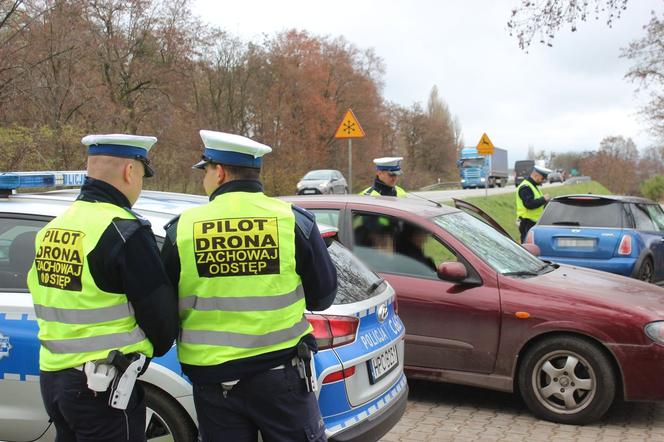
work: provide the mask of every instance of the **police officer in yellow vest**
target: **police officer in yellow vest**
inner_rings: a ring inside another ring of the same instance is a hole
[[[325,441],[324,426],[312,387],[305,375],[303,360],[311,357],[309,349],[315,349],[312,329],[304,315],[304,310],[323,310],[330,306],[335,298],[337,285],[336,271],[319,232],[312,214],[287,202],[266,196],[259,180],[262,157],[272,148],[241,136],[204,130],[200,132],[205,147],[202,160],[193,167],[205,170],[203,185],[210,199],[208,204],[187,210],[166,226],[167,239],[162,250],[162,258],[169,274],[178,288],[181,330],[178,342],[178,356],[184,372],[192,381],[200,435],[203,441],[256,441],[258,430],[266,441]]]
[[[396,185],[398,178],[403,172],[401,168],[401,162],[404,157],[385,157],[372,160],[376,165],[377,172],[374,182],[372,186],[359,193],[363,195],[380,196],[390,196],[405,197],[406,193],[402,188]]]
[[[550,198],[548,194],[542,194],[541,190],[538,188],[546,179],[551,170],[541,166],[535,166],[529,177],[523,180],[517,189],[516,198],[516,210],[520,233],[521,243],[525,241],[528,231],[535,225],[542,213],[546,204]]]
[[[178,331],[176,295],[160,259],[156,242],[149,222],[131,210],[142,189],[143,178],[154,175],[146,156],[157,138],[131,135],[88,135],[81,140],[88,148],[88,176],[76,201],[63,213],[50,222],[37,234],[35,261],[28,275],[28,286],[32,295],[39,327],[40,353],[40,385],[46,410],[55,425],[57,441],[144,441],[146,412],[143,392],[138,384],[126,391],[128,402],[115,399],[109,405],[109,398],[120,391],[113,389],[113,381],[123,373],[107,359],[114,354],[116,363],[121,359],[144,371],[147,366],[146,358],[163,355],[171,348]]]

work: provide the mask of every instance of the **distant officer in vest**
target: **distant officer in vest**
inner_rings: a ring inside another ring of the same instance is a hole
[[[112,351],[118,350],[116,361],[135,362],[144,372],[151,357],[165,354],[172,346],[178,331],[177,301],[175,292],[161,262],[157,245],[149,222],[131,210],[142,189],[143,179],[154,175],[148,160],[148,152],[157,140],[153,137],[126,135],[88,135],[81,140],[88,148],[87,177],[75,202],[63,213],[50,222],[36,236],[36,259],[28,275],[28,286],[32,295],[39,328],[41,391],[46,410],[55,425],[57,441],[144,441],[146,412],[143,390],[136,383],[124,408],[116,402],[109,406],[109,396],[113,395],[112,380],[122,372],[107,360]]]
[[[403,174],[401,167],[401,162],[404,157],[385,157],[372,160],[376,165],[377,172],[374,182],[372,186],[359,193],[363,195],[380,196],[390,196],[405,197],[406,193],[402,188],[396,185],[399,176]]]
[[[521,242],[522,244],[525,240],[528,232],[537,222],[550,198],[548,194],[542,194],[541,190],[538,188],[546,179],[551,170],[540,166],[535,166],[529,177],[523,180],[518,187],[516,195],[516,205],[517,219],[519,223],[519,227]]]
[[[324,426],[310,379],[305,373],[303,360],[311,357],[310,350],[317,349],[311,327],[304,315],[304,310],[324,310],[334,302],[337,286],[336,271],[311,213],[284,201],[266,196],[259,178],[263,156],[271,151],[270,147],[238,135],[202,130],[200,134],[205,147],[202,160],[192,167],[204,170],[203,186],[210,200],[208,204],[187,210],[166,226],[167,236],[162,252],[162,258],[174,285],[178,286],[181,330],[178,342],[178,356],[184,372],[192,382],[200,435],[203,441],[255,441],[259,430],[266,441],[325,441]]]

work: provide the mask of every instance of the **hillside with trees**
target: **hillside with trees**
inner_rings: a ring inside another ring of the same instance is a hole
[[[393,155],[405,156],[404,187],[411,188],[456,177],[455,154],[462,143],[460,122],[454,117],[434,85],[425,105],[415,103],[409,108],[389,102],[382,97],[384,62],[370,49],[361,49],[341,37],[317,36],[297,29],[263,37],[263,41],[245,41],[221,29],[212,28],[190,13],[191,0],[0,0],[0,150],[0,170],[84,169],[85,151],[79,140],[87,133],[125,133],[153,135],[159,139],[152,156],[158,175],[145,183],[152,189],[201,193],[200,175],[190,169],[202,150],[198,129],[208,129],[242,134],[273,147],[273,153],[265,159],[263,178],[268,194],[292,194],[298,179],[309,169],[334,168],[347,172],[347,144],[332,137],[343,114],[351,106],[368,136],[353,142],[353,182],[358,190],[373,179],[373,157]]]

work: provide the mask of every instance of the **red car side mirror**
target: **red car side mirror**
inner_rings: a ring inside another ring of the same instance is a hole
[[[466,279],[468,276],[467,270],[464,264],[460,262],[443,262],[438,267],[438,277],[443,280],[454,282],[460,282]]]
[[[522,244],[522,247],[526,250],[533,255],[537,257],[540,256],[541,252],[540,247],[535,244],[529,243],[525,243],[527,244]]]

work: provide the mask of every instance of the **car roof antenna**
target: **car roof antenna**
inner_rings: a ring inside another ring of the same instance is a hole
[[[438,207],[442,207],[442,204],[438,202],[432,200],[421,196],[417,194],[410,192],[406,194],[410,196],[411,195],[427,201],[431,203],[432,203]]]

